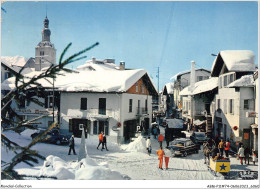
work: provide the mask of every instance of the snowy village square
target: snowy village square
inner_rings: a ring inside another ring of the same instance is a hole
[[[231,2],[216,2],[210,1],[200,2],[160,1],[146,2],[79,2],[30,1],[26,2],[3,2],[1,12],[1,148],[1,188],[13,188],[10,181],[19,180],[33,181],[106,180],[139,180],[146,181],[146,187],[213,188],[259,188],[258,172],[259,168],[258,157],[258,81],[258,2],[249,1]],[[152,185],[152,180],[166,181]],[[90,187],[75,184],[74,188]],[[120,187],[135,187],[129,183]],[[201,185],[205,181],[212,181]]]

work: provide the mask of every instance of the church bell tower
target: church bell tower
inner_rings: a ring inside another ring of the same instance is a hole
[[[50,38],[51,32],[49,28],[49,21],[47,17],[48,16],[46,16],[43,22],[44,23],[44,27],[42,31],[42,41],[38,43],[38,44],[35,48],[35,70],[38,71],[39,71],[46,67],[50,67],[52,65],[56,65],[56,50],[54,46],[50,41]]]

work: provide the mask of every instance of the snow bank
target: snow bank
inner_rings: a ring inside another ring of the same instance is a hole
[[[146,150],[146,142],[145,138],[144,138],[141,136],[139,136],[139,137],[134,140],[134,141],[127,145],[128,146],[124,149],[127,151],[143,152],[147,151]]]
[[[24,130],[24,131],[20,133],[23,137],[29,139],[27,138],[31,139],[31,135],[36,132],[38,131],[36,130],[31,129],[28,129]]]
[[[40,176],[50,176],[57,177],[58,180],[112,180],[122,180],[126,179],[126,177],[118,172],[110,170],[107,165],[106,163],[98,164],[95,161],[88,157],[83,159],[79,162],[66,162],[60,158],[56,156],[51,155],[46,158],[46,159],[40,171]]]

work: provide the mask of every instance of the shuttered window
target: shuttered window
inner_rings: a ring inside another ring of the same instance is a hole
[[[81,103],[80,107],[81,105],[80,109],[83,110],[87,110],[87,98],[81,98]]]

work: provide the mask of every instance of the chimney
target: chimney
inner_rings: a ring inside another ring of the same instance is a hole
[[[192,93],[195,87],[195,80],[196,76],[195,67],[195,61],[191,61],[191,66],[190,81],[190,90]]]
[[[125,62],[124,61],[120,61],[120,64],[119,69],[121,70],[125,70]]]
[[[92,63],[96,63],[96,58],[94,57],[92,57]]]

